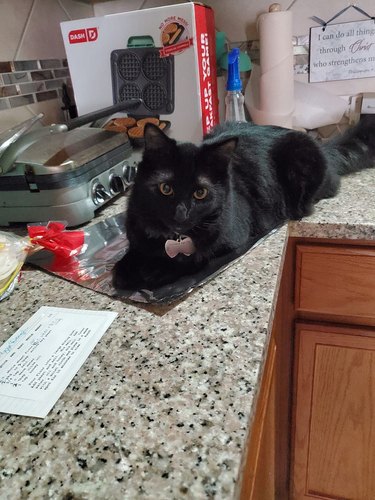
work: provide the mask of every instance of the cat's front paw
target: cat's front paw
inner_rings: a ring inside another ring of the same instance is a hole
[[[139,271],[140,265],[138,261],[130,254],[126,254],[121,260],[116,263],[113,269],[112,274],[112,283],[115,289],[122,290],[137,290],[143,287],[144,285],[142,278]]]
[[[203,262],[198,265],[187,257],[182,260],[176,258],[152,257],[143,255],[133,251],[129,251],[115,266],[113,270],[113,278],[112,282],[115,289],[136,291],[144,289],[149,290],[154,290],[166,285],[170,285],[176,282],[184,276],[193,274],[202,268]]]
[[[173,262],[169,262],[170,259],[153,258],[129,251],[114,267],[112,273],[112,281],[114,288],[119,290],[136,291],[144,289],[152,290],[173,282],[176,278],[175,267]]]

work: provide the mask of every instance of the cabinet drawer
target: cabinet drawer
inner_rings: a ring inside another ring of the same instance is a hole
[[[336,245],[328,246],[299,244],[297,248],[296,257],[296,271],[295,298],[296,310],[301,313],[338,316],[348,319],[368,318],[375,319],[375,248],[367,247],[355,247]]]

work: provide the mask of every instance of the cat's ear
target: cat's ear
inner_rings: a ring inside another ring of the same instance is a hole
[[[237,147],[238,139],[237,137],[234,137],[227,139],[216,144],[215,146],[215,150],[221,155],[229,159],[232,155],[236,148]]]
[[[144,143],[146,151],[152,151],[169,147],[173,143],[175,143],[175,141],[167,137],[165,133],[157,126],[151,123],[146,123],[144,130]]]
[[[216,155],[228,161],[229,161],[237,146],[238,141],[238,137],[232,137],[221,141],[215,142],[208,144],[204,144],[204,151],[209,153],[211,155]]]

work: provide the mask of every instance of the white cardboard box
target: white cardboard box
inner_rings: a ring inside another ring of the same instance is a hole
[[[169,135],[179,140],[199,141],[219,120],[215,52],[214,12],[211,8],[194,2],[71,21],[61,23],[61,27],[79,116],[133,97],[139,97],[143,100],[136,110],[128,110],[127,115],[136,117],[155,116],[170,123]]]

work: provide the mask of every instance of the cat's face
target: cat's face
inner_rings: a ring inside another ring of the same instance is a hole
[[[169,138],[155,126],[147,125],[145,129],[145,150],[143,159],[139,166],[133,190],[134,205],[148,227],[144,230],[167,236],[175,234],[185,234],[193,236],[194,232],[208,230],[220,215],[224,208],[229,186],[229,174],[228,167],[230,155],[236,144],[235,140],[228,140],[219,144],[207,146],[203,145],[199,147],[189,143],[178,144],[173,140]]]

